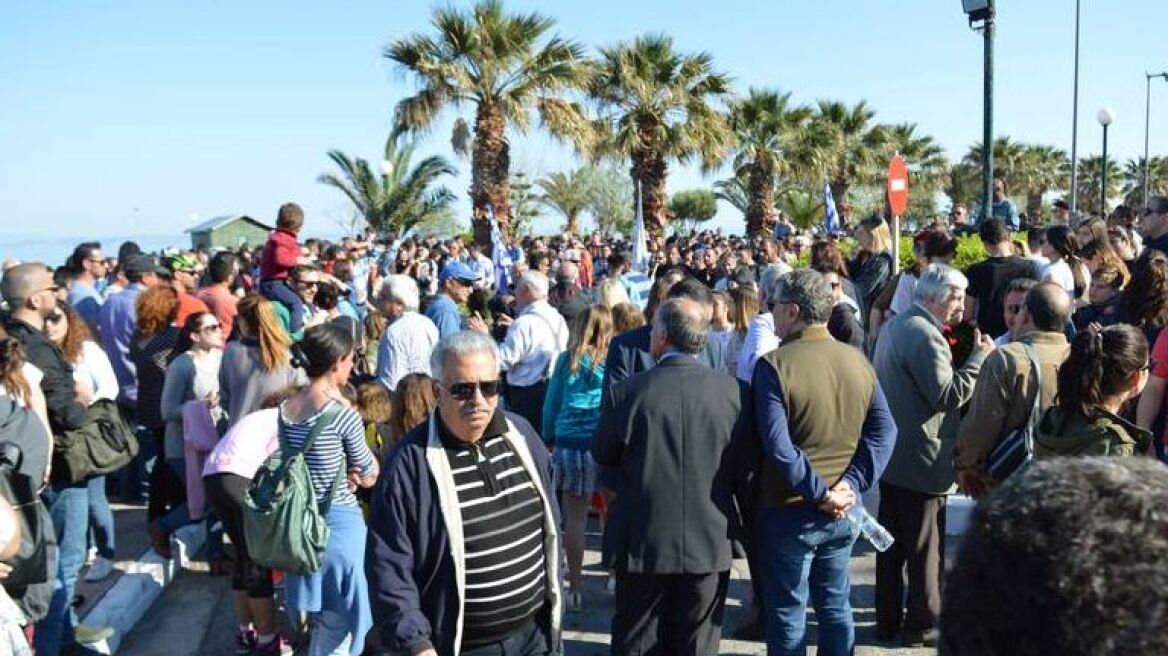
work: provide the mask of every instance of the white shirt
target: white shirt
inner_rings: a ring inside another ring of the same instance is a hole
[[[748,327],[746,337],[741,348],[738,353],[737,378],[749,384],[752,380],[753,370],[758,358],[776,348],[781,344],[774,330],[773,315],[769,312],[765,312],[754,317]]]
[[[1059,260],[1048,265],[1042,275],[1042,280],[1055,282],[1067,292],[1069,298],[1073,301],[1075,300],[1075,288],[1074,277],[1070,265],[1064,260]],[[1085,280],[1089,280],[1089,275],[1085,268],[1082,272]]]
[[[916,285],[918,278],[910,273],[906,272],[898,278],[897,286],[890,304],[890,310],[896,314],[901,314],[911,308]]]
[[[520,387],[529,387],[551,376],[556,358],[568,345],[569,329],[563,317],[542,298],[525,307],[509,328],[504,341],[500,346],[500,365],[502,370],[507,372],[508,385]]]
[[[118,383],[109,358],[98,344],[92,341],[85,341],[82,345],[82,351],[78,361],[73,363],[73,375],[76,382],[89,385],[94,401],[101,399],[116,400],[119,390]]]
[[[434,323],[426,317],[414,311],[406,311],[386,327],[379,343],[377,363],[377,379],[388,389],[392,391],[396,389],[400,380],[408,374],[419,373],[430,375],[430,356],[439,339],[439,333]]]

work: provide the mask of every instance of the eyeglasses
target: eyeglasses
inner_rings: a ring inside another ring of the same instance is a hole
[[[200,328],[198,332],[202,333],[211,332],[216,332],[220,331],[223,327],[218,323],[214,323],[216,324],[205,325]]]
[[[470,382],[455,383],[445,387],[448,393],[454,398],[461,401],[468,401],[474,399],[476,389],[480,391],[484,398],[492,398],[498,395],[501,390],[501,381],[496,379],[488,381]]]
[[[297,281],[297,285],[306,288],[317,288],[321,285],[319,281]]]

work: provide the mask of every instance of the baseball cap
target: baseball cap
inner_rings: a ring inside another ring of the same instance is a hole
[[[443,283],[452,278],[469,283],[477,282],[480,278],[480,274],[471,269],[468,265],[456,260],[448,263],[441,271],[439,277],[439,284]]]
[[[169,275],[169,270],[158,265],[151,256],[143,254],[136,254],[128,257],[123,266],[123,270],[127,276],[131,276],[136,275],[140,276],[149,273],[153,273],[159,275]]]
[[[179,271],[188,272],[194,272],[198,270],[200,264],[195,258],[179,253],[181,254],[172,255],[164,259],[164,266],[171,272]]]

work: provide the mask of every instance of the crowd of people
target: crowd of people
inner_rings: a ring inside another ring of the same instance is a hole
[[[101,580],[113,572],[116,527],[107,496],[145,505],[151,549],[170,558],[175,531],[201,522],[213,573],[231,573],[240,654],[291,654],[293,638],[306,640],[312,654],[553,654],[559,651],[562,617],[613,593],[612,654],[715,654],[719,648],[732,558],[744,555],[751,573],[753,618],[734,635],[766,642],[770,654],[805,654],[807,604],[815,606],[820,654],[850,654],[856,645],[849,568],[856,540],[875,521],[894,539],[876,555],[876,633],[881,642],[940,647],[947,654],[1164,652],[1163,598],[1164,449],[1168,351],[1168,197],[1152,197],[1144,210],[1076,222],[1059,206],[1051,226],[1030,225],[1025,240],[999,189],[993,213],[970,228],[961,208],[913,236],[913,265],[897,273],[889,223],[877,215],[858,222],[852,235],[816,235],[781,222],[773,234],[744,239],[710,231],[666,238],[645,262],[633,262],[630,244],[604,235],[525,237],[487,248],[455,238],[360,235],[333,242],[301,238],[303,210],[285,203],[263,248],[169,250],[149,255],[127,241],[109,258],[97,242],[80,243],[63,265],[5,262],[0,350],[0,527],[0,626],[14,653],[86,653],[111,630],[77,623],[72,603],[77,579]],[[247,544],[257,473],[272,458],[303,457],[312,499],[330,529],[316,570],[277,572]],[[946,500],[958,491],[983,500],[950,574],[946,575]],[[586,528],[594,515],[601,522],[608,585],[590,589],[583,572]],[[975,229],[988,255],[962,271],[952,268],[957,232]],[[290,611],[296,637],[281,633],[276,595]],[[879,490],[874,520],[862,500]],[[49,529],[30,534],[37,510]]]

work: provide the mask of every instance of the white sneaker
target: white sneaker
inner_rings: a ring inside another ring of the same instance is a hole
[[[95,582],[103,580],[113,572],[113,561],[104,557],[98,556],[93,562],[84,577],[84,581],[89,582]]]
[[[98,551],[96,547],[90,547],[87,552],[85,564],[91,564],[98,556]]]

